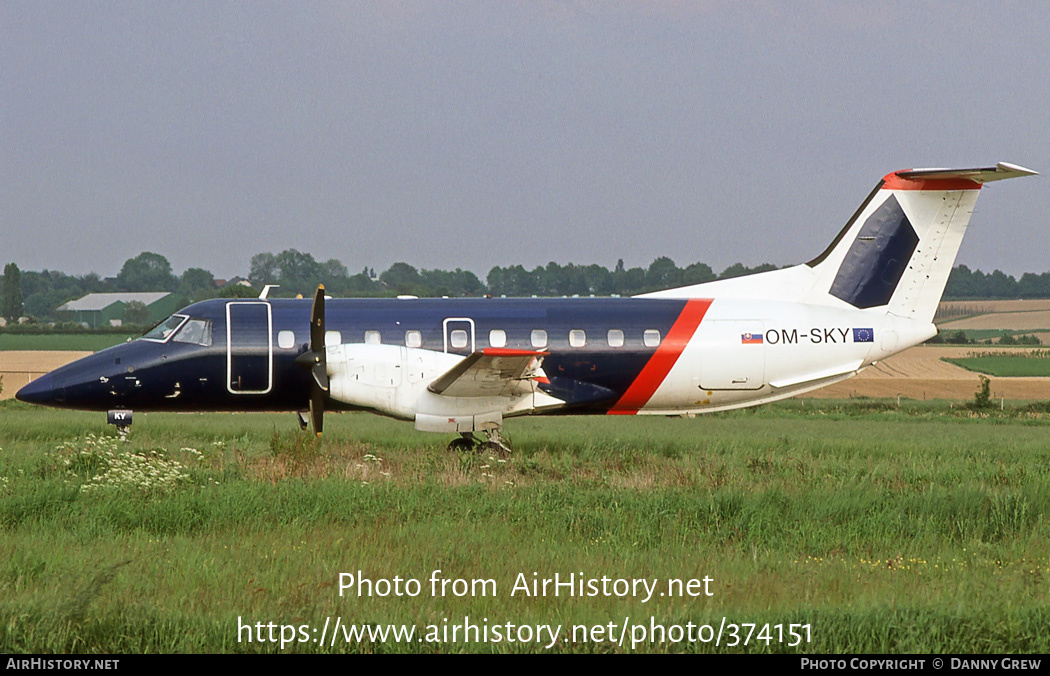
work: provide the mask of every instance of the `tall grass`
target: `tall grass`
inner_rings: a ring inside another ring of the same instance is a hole
[[[1029,408],[977,416],[916,402],[911,409],[876,403],[795,402],[765,409],[696,419],[546,418],[510,421],[506,428],[517,451],[509,459],[447,452],[443,436],[419,434],[405,424],[358,414],[331,415],[322,443],[299,433],[289,415],[138,415],[131,439],[115,451],[179,465],[188,478],[169,491],[149,490],[134,482],[105,491],[85,489],[104,467],[66,464],[71,448],[85,448],[89,434],[108,434],[98,416],[5,406],[0,425],[0,555],[0,652],[280,651],[277,645],[237,642],[237,620],[322,625],[327,616],[350,622],[427,624],[467,616],[520,623],[604,623],[651,616],[662,622],[810,623],[814,642],[793,652],[1046,652],[1050,563],[1050,450],[1046,443],[1050,414]],[[625,578],[713,578],[712,597],[635,599],[508,596],[517,573]],[[497,580],[497,597],[339,597],[338,573],[425,579],[438,568],[449,578]],[[541,651],[536,644],[292,644],[285,651],[398,652],[466,650]],[[641,646],[650,651],[725,651],[703,643]],[[558,644],[556,651],[607,651],[612,645]],[[748,651],[790,651],[775,643],[750,645]]]

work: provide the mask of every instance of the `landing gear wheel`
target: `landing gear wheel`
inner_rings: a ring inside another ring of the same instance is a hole
[[[495,429],[487,430],[486,433],[488,440],[480,444],[478,448],[478,453],[484,453],[491,454],[497,457],[508,457],[513,453],[507,441],[501,435],[500,429]]]
[[[474,437],[472,433],[462,433],[460,437],[452,440],[447,447],[448,451],[452,452],[473,451],[478,445],[478,440]]]
[[[501,442],[489,441],[484,441],[477,448],[477,452],[482,455],[490,455],[501,458],[505,458],[510,456],[512,452],[510,448]]]

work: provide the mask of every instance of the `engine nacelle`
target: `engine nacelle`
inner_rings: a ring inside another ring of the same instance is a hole
[[[330,397],[341,402],[374,410],[406,420],[414,419],[417,402],[429,383],[460,361],[462,356],[391,345],[343,344],[326,348],[327,369],[330,381]]]
[[[540,392],[527,391],[511,396],[454,397],[431,392],[427,387],[465,358],[459,355],[394,345],[344,344],[325,348],[330,385],[330,396],[335,400],[358,407],[369,409],[402,419],[415,421],[417,430],[438,432],[461,432],[489,430],[501,427],[504,415],[528,413],[540,405],[561,404]]]

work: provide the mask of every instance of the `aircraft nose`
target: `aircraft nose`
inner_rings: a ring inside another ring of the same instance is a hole
[[[32,381],[20,389],[15,395],[18,400],[30,403],[44,405],[51,405],[55,404],[58,398],[58,392],[52,374],[46,374]]]

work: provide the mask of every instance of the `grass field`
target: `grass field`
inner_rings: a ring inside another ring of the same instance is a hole
[[[53,351],[96,351],[125,342],[129,336],[118,334],[88,334],[84,333],[60,334],[16,334],[0,332],[0,351],[42,350]]]
[[[1038,350],[1025,352],[1000,350],[991,352],[973,352],[971,357],[955,358],[944,357],[943,361],[957,365],[970,371],[1001,377],[1050,377],[1050,350]]]
[[[812,642],[797,647],[753,638],[745,648],[698,642],[637,643],[637,652],[1048,652],[1050,549],[1050,414],[1043,405],[978,414],[934,402],[908,402],[900,409],[884,404],[809,401],[700,418],[542,418],[510,421],[506,428],[517,450],[509,459],[445,452],[446,437],[417,433],[407,424],[361,414],[330,415],[320,446],[299,434],[290,415],[138,415],[129,443],[114,442],[100,415],[32,409],[13,402],[0,409],[0,652],[279,652],[280,644],[238,641],[238,622],[321,628],[327,619],[378,626],[397,623],[441,628],[457,622],[580,625],[668,625],[738,623],[809,624]],[[586,578],[710,579],[711,596],[585,597],[509,595],[520,572],[529,580],[581,572]],[[283,652],[543,652],[545,642],[399,642],[339,639],[333,646],[291,641]],[[372,580],[409,577],[423,583],[418,597],[338,595],[339,573],[359,573]],[[427,581],[438,568],[445,579],[493,579],[495,596],[431,595]],[[553,644],[554,651],[618,652],[632,649],[628,643],[578,639]]]

